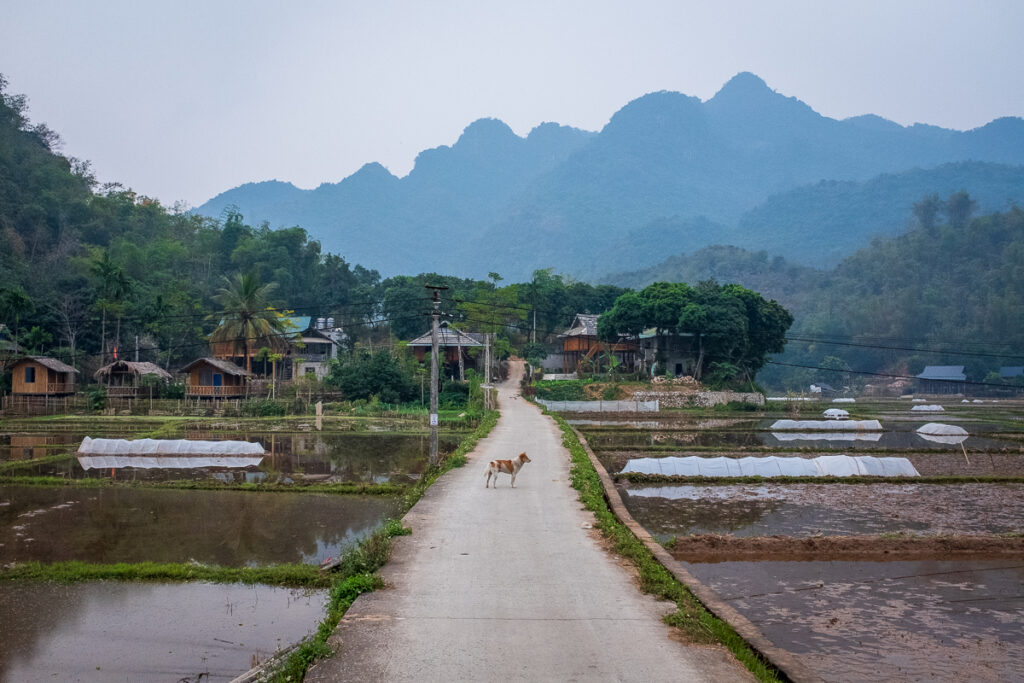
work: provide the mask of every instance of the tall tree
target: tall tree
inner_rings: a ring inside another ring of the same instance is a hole
[[[251,348],[267,347],[272,350],[284,349],[286,343],[282,335],[286,330],[286,321],[271,305],[270,296],[277,287],[276,283],[261,284],[254,274],[235,274],[233,279],[223,278],[224,284],[214,297],[214,301],[221,306],[223,316],[219,324],[210,335],[210,341],[216,343],[230,343],[235,351],[243,351],[247,371],[251,371]]]

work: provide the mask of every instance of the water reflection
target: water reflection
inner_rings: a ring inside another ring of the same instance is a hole
[[[95,582],[75,585],[0,583],[0,679],[7,681],[53,680],[58,681],[161,681],[199,680],[230,680],[247,671],[255,661],[264,661],[277,650],[300,640],[313,631],[323,614],[326,592],[224,584],[142,584],[111,582]]]
[[[34,463],[9,473],[21,476],[54,476],[70,478],[112,478],[121,480],[164,481],[185,479],[198,480],[213,478],[224,482],[319,480],[377,483],[409,483],[418,479],[426,468],[429,455],[429,439],[426,435],[367,433],[311,433],[273,434],[259,433],[233,437],[261,443],[266,452],[258,466],[238,467],[215,466],[208,463],[188,469],[176,468],[182,463],[175,463],[174,468],[110,467],[86,470],[73,458],[60,462]],[[463,435],[458,433],[439,434],[439,449],[442,455],[453,452]],[[75,435],[61,435],[70,439],[63,451],[72,454],[82,438]],[[189,432],[189,438],[216,440],[219,434],[208,432]],[[48,449],[49,454],[62,452],[60,448]]]
[[[186,562],[191,560],[224,566],[245,566],[293,562],[319,563],[351,546],[399,510],[397,500],[383,497],[225,491],[183,491],[109,487],[94,489],[0,486],[0,562],[80,560],[90,562]]]

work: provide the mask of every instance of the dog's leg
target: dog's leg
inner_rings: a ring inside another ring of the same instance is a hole
[[[511,487],[514,488],[514,484],[516,476],[517,473],[514,470],[511,474]]]

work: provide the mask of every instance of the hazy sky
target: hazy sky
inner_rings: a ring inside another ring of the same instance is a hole
[[[960,129],[974,128],[1002,115],[1024,116],[1024,0],[684,1],[406,1],[156,1],[4,0],[0,23],[0,71],[10,80],[9,91],[28,95],[32,120],[47,123],[64,137],[64,154],[90,160],[100,181],[114,180],[170,205],[179,199],[194,205],[243,182],[278,178],[305,188],[339,180],[371,161],[379,161],[399,176],[408,173],[419,150],[454,142],[468,122],[487,115],[503,119],[521,136],[545,120],[598,131],[627,101],[654,90],[675,90],[708,99],[737,71],[753,71],[779,92],[800,98],[825,115],[839,118],[871,112],[905,124],[924,122]]]

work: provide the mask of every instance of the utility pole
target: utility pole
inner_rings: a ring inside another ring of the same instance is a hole
[[[139,336],[135,334],[135,348],[134,361],[137,362],[139,361]]]
[[[483,384],[484,394],[484,406],[485,410],[490,410],[491,393],[490,380],[491,376],[490,345],[490,332],[484,332],[485,350],[484,385]]]
[[[433,301],[431,339],[432,343],[431,354],[430,401],[429,414],[430,436],[430,465],[435,466],[439,463],[438,442],[438,395],[439,389],[438,385],[439,363],[439,328],[440,308],[439,291],[448,289],[448,286],[432,286],[427,283],[426,288],[433,290]]]

